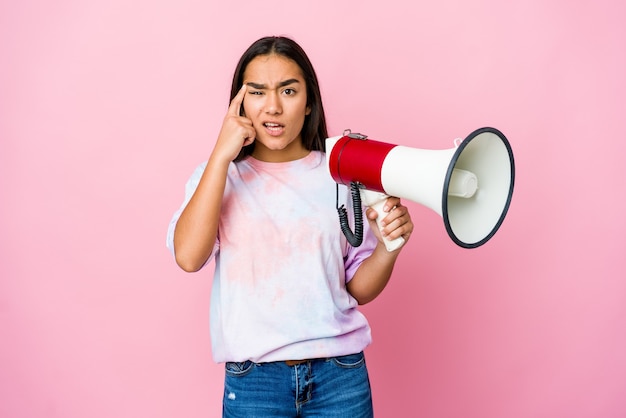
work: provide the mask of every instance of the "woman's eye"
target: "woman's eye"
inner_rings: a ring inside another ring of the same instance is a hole
[[[263,93],[260,91],[250,91],[249,94],[254,95],[260,95]]]
[[[287,95],[292,95],[296,93],[294,89],[288,88],[284,90],[284,93]]]

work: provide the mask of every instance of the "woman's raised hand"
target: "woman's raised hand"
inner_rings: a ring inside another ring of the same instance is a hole
[[[251,144],[255,139],[256,133],[251,120],[241,114],[241,108],[247,89],[245,83],[231,102],[225,117],[213,152],[213,156],[219,155],[230,162],[236,158],[242,147]]]

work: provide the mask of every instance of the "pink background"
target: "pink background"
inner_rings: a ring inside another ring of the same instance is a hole
[[[0,417],[126,418],[135,417],[218,417],[220,410],[223,370],[211,361],[208,332],[208,301],[212,268],[193,276],[178,270],[164,246],[167,223],[183,197],[183,184],[197,163],[207,158],[227,106],[229,84],[237,58],[252,41],[266,34],[292,35],[309,53],[319,74],[332,135],[348,127],[379,140],[422,148],[450,148],[453,140],[485,125],[504,131],[513,146],[517,168],[516,188],[510,212],[500,231],[487,245],[475,250],[459,249],[448,238],[437,214],[410,202],[416,232],[401,257],[391,283],[381,297],[364,309],[373,326],[374,344],[367,350],[377,417],[605,417],[626,417],[626,241],[624,160],[626,139],[626,7],[619,1],[574,2],[561,0],[412,2],[396,0],[377,2],[326,0],[306,3],[276,0],[245,2],[175,0],[32,0],[0,4]]]

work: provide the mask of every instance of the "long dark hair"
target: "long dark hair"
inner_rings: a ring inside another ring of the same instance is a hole
[[[325,140],[328,136],[325,117],[318,80],[314,69],[308,57],[299,44],[289,38],[280,36],[270,36],[259,39],[248,48],[241,57],[237,65],[233,78],[230,96],[231,102],[242,86],[244,73],[249,63],[258,56],[276,54],[292,60],[300,67],[306,84],[307,92],[307,105],[311,110],[310,114],[306,116],[301,134],[304,147],[308,150],[316,150],[325,151]],[[243,147],[235,161],[240,160],[244,157],[251,154],[254,148],[254,142],[247,146]]]

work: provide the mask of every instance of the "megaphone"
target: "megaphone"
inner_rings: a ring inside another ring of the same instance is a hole
[[[339,184],[358,185],[362,202],[376,210],[379,215],[378,224],[385,215],[382,210],[387,197],[392,196],[408,199],[432,209],[442,217],[448,236],[459,246],[465,248],[476,248],[486,243],[500,227],[508,211],[513,193],[515,170],[512,149],[506,137],[495,128],[486,127],[475,130],[463,140],[455,139],[453,148],[438,150],[425,150],[371,140],[366,136],[346,130],[343,135],[326,138],[327,165],[331,176]],[[384,242],[389,252],[399,248],[404,242],[402,238]]]

